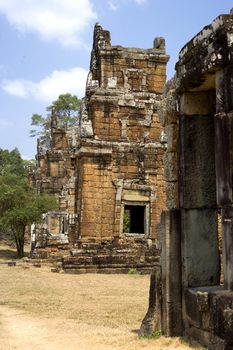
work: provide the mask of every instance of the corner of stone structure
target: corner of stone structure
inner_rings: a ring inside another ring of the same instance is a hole
[[[88,99],[85,97],[81,100],[80,113],[80,137],[83,138],[92,138],[94,135],[93,131],[93,127],[92,122],[89,117],[87,107],[87,103]],[[91,87],[91,83],[90,81],[90,85]]]
[[[111,36],[109,31],[103,29],[101,25],[98,23],[96,23],[94,28],[93,39],[93,48],[98,49],[103,49],[109,46],[111,46]]]
[[[163,127],[165,127],[170,124],[177,124],[178,119],[177,100],[177,91],[176,91],[178,83],[178,80],[176,75],[174,75],[171,79],[166,82],[161,100],[161,102],[158,109],[160,121]]]
[[[153,47],[154,49],[158,49],[163,51],[165,54],[166,49],[165,40],[165,38],[161,37],[156,37],[154,38]]]
[[[165,84],[164,90],[160,104],[158,110],[159,117],[161,124],[164,128],[164,133],[167,139],[166,149],[163,160],[164,162],[164,178],[165,182],[166,202],[166,207],[169,209],[177,208],[179,206],[178,193],[178,171],[177,167],[178,157],[178,126],[179,122],[178,111],[178,105],[177,101],[178,99],[177,92],[178,80],[176,75]]]

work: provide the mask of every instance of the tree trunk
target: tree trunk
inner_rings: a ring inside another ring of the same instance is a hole
[[[19,243],[17,247],[17,254],[18,258],[23,258],[24,256],[24,239],[21,240],[20,238]]]
[[[24,233],[25,231],[21,232],[19,232],[14,234],[15,241],[17,250],[17,257],[19,258],[23,258],[24,256]]]

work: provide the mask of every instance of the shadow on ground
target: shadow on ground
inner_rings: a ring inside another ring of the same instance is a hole
[[[16,251],[14,251],[11,249],[4,248],[6,249],[0,248],[0,259],[3,260],[8,260],[17,259],[17,255]]]
[[[20,259],[17,256],[17,251],[15,246],[14,243],[9,241],[3,240],[0,239],[0,261],[4,262],[4,261]],[[30,246],[29,244],[25,244],[24,249],[24,257],[28,257],[30,252]]]

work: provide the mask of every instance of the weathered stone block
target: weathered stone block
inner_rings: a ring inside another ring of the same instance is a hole
[[[228,114],[222,113],[215,115],[215,134],[216,140],[215,144],[216,164],[217,195],[217,200],[219,205],[227,205],[231,204],[233,199],[232,192],[232,177],[233,173],[232,162],[233,162],[232,155],[233,143],[232,139],[233,133],[233,114],[231,113]]]
[[[164,156],[164,175],[165,181],[172,182],[177,181],[178,177],[178,167],[177,152],[174,151],[174,152],[167,151]]]
[[[214,104],[215,95],[214,93],[210,94],[209,92],[205,92],[201,91],[203,92],[189,92],[183,93],[180,97],[180,111],[181,115],[188,115],[190,116],[199,115],[203,116],[208,115],[215,112],[213,108]]]
[[[168,209],[172,209],[180,207],[179,206],[179,201],[178,186],[178,182],[166,182],[165,186],[166,196],[166,204]]]
[[[228,348],[227,342],[223,339],[220,338],[214,335],[210,332],[206,331],[202,329],[192,326],[189,328],[188,335],[190,338],[195,340],[204,346],[208,347],[209,350],[232,350],[229,346]]]
[[[213,316],[210,312],[210,304],[208,290],[207,290],[200,288],[197,288],[193,289],[186,289],[184,294],[185,304],[185,311],[191,325],[196,327],[197,328],[203,328],[208,331],[212,330],[214,325]]]
[[[176,124],[170,124],[165,127],[165,133],[167,137],[168,142],[167,143],[167,151],[171,152],[173,151],[177,152],[178,142],[178,131],[179,133],[178,125]]]
[[[182,116],[180,121],[181,125],[181,162],[182,162],[180,183],[181,187],[180,201],[183,208],[197,208],[212,207],[216,205],[216,188],[215,165],[214,136],[214,124],[212,116],[204,116],[186,117]]]
[[[218,243],[217,220],[217,209],[191,209],[189,210],[182,210],[183,234],[182,240],[183,244],[183,284],[190,287],[214,285],[219,284],[219,278],[220,268],[219,264]]]
[[[224,279],[224,285],[226,289],[233,291],[233,271],[232,267],[233,261],[233,206],[230,206],[222,208],[222,223],[223,237],[222,241],[223,249]]]

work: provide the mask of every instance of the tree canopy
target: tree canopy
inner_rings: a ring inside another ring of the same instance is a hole
[[[37,194],[36,189],[31,186],[27,178],[23,160],[17,150],[9,151],[0,149],[1,170],[0,177],[0,230],[10,238],[14,240],[16,244],[18,256],[20,258],[24,256],[24,239],[26,226],[38,222],[42,219],[42,214],[56,207],[56,201],[55,197],[47,194]]]
[[[12,151],[6,150],[4,150],[0,148],[0,176],[3,176],[8,174],[12,174],[12,173],[19,176],[25,176],[25,170],[24,163],[17,148],[13,149]]]
[[[51,116],[56,116],[61,126],[65,127],[69,127],[74,125],[78,122],[79,118],[80,105],[81,101],[76,95],[72,95],[69,93],[59,95],[58,99],[52,102],[52,104],[47,107],[46,111],[50,113],[45,117],[39,114],[33,114],[31,118],[31,125],[37,128],[30,130],[30,136],[32,137],[39,136],[46,140],[50,136],[51,120]]]

